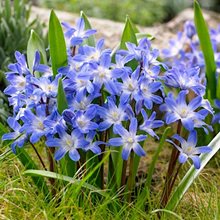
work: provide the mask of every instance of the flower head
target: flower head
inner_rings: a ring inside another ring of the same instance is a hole
[[[179,120],[181,120],[182,124],[187,130],[191,131],[196,127],[202,127],[202,126],[198,121],[204,120],[204,113],[206,116],[207,110],[202,111],[198,111],[200,107],[201,109],[202,103],[202,97],[198,96],[193,99],[187,104],[186,99],[186,97],[187,91],[183,90],[178,95],[176,101],[174,98],[172,94],[170,93],[166,99],[165,97],[165,104],[160,105],[160,110],[162,111],[166,111],[165,119],[167,124],[170,124]]]
[[[177,148],[180,153],[179,158],[179,162],[181,163],[185,163],[189,157],[192,160],[194,165],[196,169],[199,169],[200,167],[201,162],[199,156],[197,155],[204,153],[209,153],[211,150],[212,149],[208,146],[204,146],[196,147],[197,143],[197,133],[194,129],[193,131],[191,131],[188,137],[187,141],[180,136],[176,134],[172,138],[178,141],[179,141],[180,145],[181,146],[179,146],[172,141],[170,140],[166,140],[171,143]]]
[[[121,146],[123,147],[122,154],[122,158],[125,160],[127,160],[132,149],[138,156],[145,156],[146,154],[145,152],[139,143],[140,142],[144,141],[146,139],[146,135],[137,135],[137,124],[138,126],[137,120],[136,118],[132,118],[130,122],[129,131],[124,128],[121,124],[115,125],[115,133],[121,136],[117,138],[112,138],[109,140],[109,144],[112,146]]]

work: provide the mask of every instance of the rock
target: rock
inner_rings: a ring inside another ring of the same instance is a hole
[[[183,26],[183,23],[187,20],[193,20],[193,9],[187,9],[182,12],[176,17],[167,23],[163,24],[158,24],[157,26],[149,27],[143,27],[139,26],[140,31],[143,33],[147,33],[155,36],[155,40],[153,42],[153,46],[157,48],[165,48],[171,38],[175,36],[177,32],[181,30]],[[104,38],[106,47],[114,48],[119,42],[121,37],[124,26],[124,24],[119,22],[115,22],[110,20],[104,19],[93,18],[89,18],[91,24],[93,28],[97,30],[96,38]],[[31,15],[33,19],[37,16],[37,17],[47,24],[48,24],[49,17],[50,13],[50,9],[41,8],[37,7],[32,7],[32,11]],[[209,27],[216,28],[219,22],[220,24],[220,15],[211,11],[203,10],[203,13]],[[61,11],[56,10],[56,13],[60,21],[65,21],[74,24],[79,15]]]

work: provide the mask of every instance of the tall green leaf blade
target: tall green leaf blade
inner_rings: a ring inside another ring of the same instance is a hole
[[[17,154],[17,158],[18,158],[25,168],[26,169],[32,169],[37,170],[38,168],[37,166],[28,154],[24,149],[25,148],[18,148],[17,146],[16,150]],[[49,190],[43,177],[37,177],[33,176],[32,179],[35,184],[40,191],[43,191],[43,195],[44,194],[46,199],[48,199],[49,194]]]
[[[65,93],[63,88],[62,79],[60,78],[58,82],[58,87],[57,102],[57,108],[59,113],[62,114],[63,111],[68,108],[68,105]]]
[[[64,36],[61,25],[54,11],[52,10],[50,15],[49,24],[49,32],[48,36],[49,36],[50,55],[52,64],[52,68],[54,76],[56,76],[58,68],[62,67],[67,65],[67,58],[66,45]]]
[[[133,29],[133,25],[129,17],[127,15],[126,19],[125,28],[124,28],[121,40],[120,47],[121,49],[125,49],[125,50],[127,49],[126,45],[126,41],[127,42],[133,43],[137,45],[137,39],[135,34],[136,34],[135,30]]]
[[[212,99],[216,98],[216,90],[217,86],[216,79],[216,66],[214,56],[214,54],[211,42],[208,28],[205,21],[200,7],[198,2],[195,0],[194,3],[194,18],[195,24],[199,39],[201,48],[204,56],[206,67],[207,87],[207,92],[206,90],[207,98]]]
[[[5,0],[5,17],[8,22],[11,16],[11,11],[10,0]]]
[[[45,64],[47,63],[47,59],[45,49],[44,43],[37,33],[33,30],[31,30],[30,39],[29,37],[27,48],[27,59],[29,68],[32,73],[33,69],[33,64],[35,57],[35,52],[38,51],[40,52],[41,56],[41,62]]]
[[[200,169],[195,169],[193,165],[191,167],[184,177],[183,178],[172,195],[170,199],[167,204],[166,209],[173,211],[178,204],[186,192],[192,184],[196,178],[201,172],[206,165],[219,150],[220,148],[220,132],[219,132],[214,139],[210,142],[209,146],[213,149],[212,150],[210,153],[204,154],[200,156],[201,161],[201,165]]]
[[[57,103],[57,108],[59,113],[62,114],[63,111],[68,108],[68,105],[64,89],[63,88],[62,79],[60,78],[58,82],[58,86]],[[66,156],[60,161],[62,172],[64,174],[70,176],[74,176],[74,175],[76,171],[76,163],[70,159],[68,155],[64,155]]]
[[[92,27],[87,17],[83,11],[82,12],[81,10],[80,15],[83,19],[85,23],[85,30],[92,29]],[[94,48],[95,44],[95,39],[94,35],[91,35],[88,39],[84,39],[86,40],[84,41],[86,45],[93,46]]]

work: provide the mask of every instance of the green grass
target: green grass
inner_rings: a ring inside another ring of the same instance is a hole
[[[146,212],[136,209],[132,204],[120,203],[117,195],[111,197],[98,202],[98,198],[94,197],[94,193],[86,191],[82,189],[81,194],[76,194],[76,187],[69,184],[65,186],[61,183],[57,183],[58,193],[49,203],[46,203],[42,194],[34,186],[31,178],[23,175],[24,169],[13,154],[6,160],[0,162],[0,219],[33,219],[48,220],[59,219],[118,219],[158,219],[157,214],[151,212],[159,208],[159,201],[162,185],[161,176],[154,176],[155,183],[152,189],[152,203],[150,208]],[[203,220],[219,219],[220,203],[219,187],[220,177],[220,165],[219,163],[220,155],[217,155],[202,173],[184,197],[182,201],[173,214],[169,214],[163,219],[177,219],[176,215],[183,219],[205,219]],[[166,171],[166,164],[163,160],[161,171]],[[187,170],[187,166],[185,166],[182,173]]]

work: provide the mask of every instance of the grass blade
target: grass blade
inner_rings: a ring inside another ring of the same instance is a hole
[[[7,148],[1,155],[0,153],[0,162],[4,160],[9,156],[12,154],[12,150]]]
[[[61,25],[54,11],[52,10],[50,15],[49,26],[49,32],[48,37],[49,35],[50,54],[52,64],[52,68],[54,76],[56,76],[57,72],[57,69],[63,66],[66,66],[67,64],[67,58],[66,45],[62,29]]]
[[[35,52],[38,51],[40,52],[41,56],[41,62],[45,64],[47,63],[47,61],[45,49],[44,42],[42,40],[34,30],[31,30],[31,32],[27,47],[27,59],[29,68],[32,73],[33,69],[33,63],[35,56]]]
[[[25,148],[18,148],[17,146],[16,150],[17,154],[17,158],[18,158],[25,168],[26,169],[32,169],[37,170],[38,168],[37,166],[28,154],[24,149]],[[49,190],[47,186],[45,181],[44,181],[43,177],[39,177],[33,176],[32,179],[35,184],[41,193],[41,190],[45,196],[46,199],[48,199],[49,194]]]
[[[204,154],[200,156],[201,161],[201,165],[200,169],[195,169],[193,165],[191,167],[182,180],[179,184],[174,192],[171,197],[166,207],[167,210],[174,210],[184,195],[185,193],[189,188],[208,162],[209,162],[214,155],[219,151],[220,147],[220,131],[216,136],[210,143],[209,145],[212,149],[212,151],[210,153]]]
[[[217,86],[216,79],[216,66],[214,56],[214,54],[210,38],[209,32],[200,7],[198,2],[195,0],[194,3],[194,19],[196,28],[200,43],[201,48],[204,56],[206,67],[207,87],[207,89],[206,94],[209,100],[216,98],[216,90]]]

